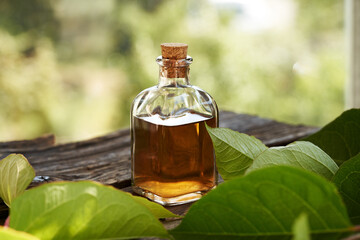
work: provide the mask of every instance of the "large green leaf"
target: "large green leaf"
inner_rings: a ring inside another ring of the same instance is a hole
[[[347,207],[348,213],[352,222],[355,224],[360,224],[360,153],[358,155],[347,161],[343,164],[335,175],[333,181],[337,186],[339,191],[342,196],[345,203]]]
[[[165,218],[180,217],[180,216],[175,214],[164,208],[164,207],[157,203],[150,201],[143,197],[136,196],[132,196],[133,199],[140,204],[148,208],[149,211],[157,218]]]
[[[278,239],[292,239],[292,225],[297,217],[304,212],[308,216],[309,224],[313,239],[337,239],[345,233],[351,230],[351,224],[346,212],[346,209],[334,185],[316,174],[296,168],[287,166],[276,166],[258,170],[244,176],[225,182],[209,193],[192,206],[180,225],[170,232],[176,239]]]
[[[35,171],[24,156],[20,154],[11,154],[6,157],[0,161],[0,196],[6,204],[10,207],[10,205],[14,199],[25,191],[25,190],[32,181],[35,176]]]
[[[360,133],[360,109],[353,109],[346,111],[333,121],[325,126],[318,132],[302,140],[311,142],[318,146],[322,149],[328,154],[340,165],[345,161],[356,155],[360,152],[360,143],[359,139]]]
[[[258,156],[254,161],[251,167],[249,167],[248,172],[257,169],[269,166],[280,165],[286,165],[298,167],[309,170],[323,176],[328,179],[331,179],[337,171],[338,167],[334,161],[323,151],[315,145],[309,142],[299,141],[301,142],[295,142],[284,147],[276,147],[270,148],[265,151]]]
[[[224,180],[228,180],[238,176],[244,174],[246,170],[252,163],[255,157],[268,148],[259,140],[254,137],[225,128],[211,128],[207,126],[207,129],[211,138],[213,142],[214,147],[216,156],[216,161],[218,170]]]
[[[40,239],[27,233],[14,230],[14,229],[9,228],[5,228],[0,226],[0,239],[3,240],[40,240]]]
[[[163,237],[167,237],[167,233],[162,225],[151,213],[146,207],[136,201],[128,194],[111,187],[104,186],[93,182],[61,182],[55,183],[45,184],[36,188],[29,190],[15,200],[12,204],[10,215],[11,219],[10,223],[10,227],[20,231],[24,231],[32,234],[43,240],[52,239],[120,239],[154,236]]]

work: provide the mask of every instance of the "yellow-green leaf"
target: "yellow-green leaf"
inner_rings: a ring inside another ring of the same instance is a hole
[[[248,168],[252,165],[254,158],[267,149],[267,147],[259,140],[254,137],[225,128],[212,128],[207,126],[207,130],[212,140],[215,150],[217,167],[220,174],[224,180],[228,180],[243,175]]]
[[[94,240],[107,239],[126,239],[148,237],[158,237],[165,238],[169,235],[163,226],[154,215],[150,212],[148,208],[139,203],[129,194],[111,187],[88,181],[82,182],[62,182],[45,184],[27,191],[12,202],[10,227],[33,234],[43,240],[58,239]]]
[[[0,226],[0,239],[3,240],[40,240],[40,239],[32,235],[25,232],[16,231],[16,230],[9,228],[5,228]]]
[[[35,171],[29,163],[27,159],[21,154],[11,154],[6,157],[0,161],[0,196],[3,200],[9,207],[14,199],[25,191],[25,190],[32,181],[35,176]]]
[[[253,170],[270,166],[283,165],[287,165],[302,168],[316,173],[330,180],[334,175],[338,169],[337,164],[322,150],[317,146],[310,142],[300,141],[299,142],[295,142],[284,147],[273,147],[268,149],[262,153],[255,159],[253,164],[249,168],[247,172],[253,171]]]

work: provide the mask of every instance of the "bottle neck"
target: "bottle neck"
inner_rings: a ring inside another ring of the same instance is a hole
[[[174,68],[160,67],[159,74],[159,87],[162,87],[166,86],[175,87],[183,85],[189,85],[189,79],[188,75],[189,71],[189,67],[178,68]]]
[[[164,59],[160,56],[156,60],[160,67],[159,70],[159,87],[163,87],[167,86],[171,87],[175,87],[183,85],[189,85],[189,66],[192,62],[192,58],[188,56],[186,59],[177,59],[179,60],[171,59]]]

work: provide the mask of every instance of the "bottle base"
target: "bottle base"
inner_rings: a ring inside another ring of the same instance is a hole
[[[133,186],[132,188],[134,192],[149,199],[150,200],[160,204],[164,206],[173,206],[180,205],[193,202],[198,200],[209,191],[212,190],[210,189],[206,191],[199,191],[193,192],[178,196],[170,197],[163,197],[156,194],[152,192],[148,191],[136,186]],[[214,186],[212,189],[215,188]]]

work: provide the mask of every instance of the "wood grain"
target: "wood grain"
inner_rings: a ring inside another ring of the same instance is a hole
[[[55,137],[52,135],[48,135],[32,140],[4,142],[0,142],[0,159],[11,153],[21,153],[25,155],[34,168],[38,177],[31,185],[31,187],[46,182],[61,180],[77,181],[82,180],[93,180],[104,184],[108,184],[127,191],[131,192],[130,183],[130,129],[123,129],[114,132],[107,135],[83,141],[60,144],[55,144]],[[301,125],[292,125],[279,122],[272,120],[245,114],[239,114],[232,112],[224,111],[220,113],[220,127],[225,127],[257,137],[268,146],[284,145],[306,136],[318,130],[319,128]],[[175,213],[181,215],[186,212],[190,204],[168,208]],[[0,219],[4,217],[7,213],[7,207],[0,203]],[[178,224],[178,220],[167,222],[167,227]]]

